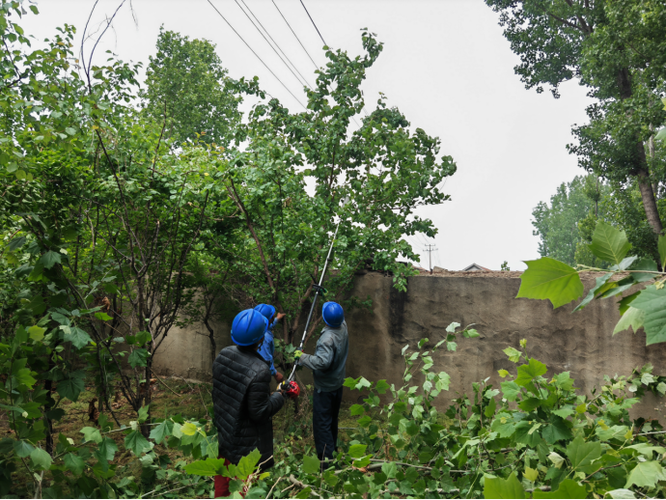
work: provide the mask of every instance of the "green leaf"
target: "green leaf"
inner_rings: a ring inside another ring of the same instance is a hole
[[[78,349],[80,349],[88,344],[92,340],[88,333],[81,329],[75,326],[71,327],[64,325],[60,325],[60,329],[64,331],[64,342],[70,341],[72,345]]]
[[[38,342],[42,340],[46,331],[46,328],[42,328],[38,326],[32,326],[28,328],[28,332],[31,339]]]
[[[316,457],[306,456],[303,457],[303,461],[302,470],[307,474],[320,474],[320,467],[321,461]]]
[[[644,289],[632,302],[632,307],[642,310],[645,314],[643,327],[646,333],[646,345],[649,345],[666,341],[666,287],[658,289],[653,285]]]
[[[74,475],[79,476],[82,474],[85,465],[85,461],[79,456],[73,453],[68,453],[64,458],[64,464],[67,469],[71,471]]]
[[[588,293],[588,295],[574,308],[574,312],[583,309],[586,305],[592,301],[597,294],[598,291],[600,295],[606,289],[605,285],[606,285],[609,278],[613,276],[613,273],[608,273],[603,276],[596,278],[595,285]],[[603,286],[604,290],[600,291]]]
[[[35,383],[36,383],[36,379],[32,378],[31,371],[29,368],[23,368],[18,370],[16,374],[16,379],[19,385],[26,385],[30,390]]]
[[[586,443],[582,437],[579,435],[566,447],[567,456],[569,459],[574,470],[590,464],[594,460],[600,457],[601,453],[601,442],[592,442]]]
[[[143,452],[151,450],[151,445],[149,441],[142,435],[140,431],[136,430],[130,432],[125,438],[124,442],[126,448],[131,450],[136,456],[140,456]]]
[[[152,429],[150,433],[150,438],[154,440],[159,445],[166,437],[170,435],[171,429],[173,426],[173,422],[167,421],[169,420],[165,420]]]
[[[13,448],[16,455],[22,458],[25,458],[29,456],[35,448],[34,446],[27,442],[23,440],[13,441]]]
[[[559,488],[555,491],[545,492],[538,489],[535,489],[533,498],[554,499],[583,499],[587,498],[587,491],[585,487],[580,485],[575,481],[571,479],[565,479],[559,484]]]
[[[535,482],[538,478],[539,474],[538,470],[530,468],[531,467],[525,467],[525,469],[523,475],[526,479],[532,482]]]
[[[389,463],[384,463],[381,468],[383,473],[390,479],[396,477],[397,471],[397,464],[394,462],[387,462]]]
[[[520,365],[517,370],[518,374],[515,383],[520,386],[525,387],[531,383],[533,379],[546,373],[547,369],[546,365],[531,357],[528,365]]]
[[[84,442],[92,441],[99,444],[103,441],[103,439],[99,430],[99,429],[91,427],[83,427],[80,431],[84,436]]]
[[[519,362],[521,355],[521,351],[517,350],[516,349],[511,347],[506,347],[503,351],[508,357],[511,362],[517,363]]]
[[[662,467],[657,461],[647,461],[645,462],[639,462],[637,465],[629,474],[625,488],[628,488],[632,486],[651,488],[655,487],[658,481],[666,480],[666,476]]]
[[[460,323],[454,322],[453,322],[449,324],[446,329],[446,332],[450,333],[454,333],[457,328],[460,327]]]
[[[300,491],[295,497],[295,498],[300,499],[304,499],[311,498],[311,494],[312,490],[311,487],[307,486],[307,487]]]
[[[350,447],[348,453],[353,458],[359,458],[365,455],[366,453],[367,445],[361,444],[355,444],[351,446]]]
[[[501,382],[501,386],[504,397],[508,401],[515,401],[520,393],[520,387],[513,381],[509,381],[507,382]]]
[[[128,361],[132,368],[136,368],[138,366],[144,367],[147,365],[147,361],[149,354],[147,350],[143,348],[137,348],[132,351],[129,356]]]
[[[197,426],[194,423],[188,422],[181,426],[181,433],[187,436],[194,436],[197,430]]]
[[[95,318],[96,318],[103,321],[108,321],[112,319],[112,317],[107,314],[103,312],[97,312],[94,314]]]
[[[599,221],[592,236],[592,243],[588,245],[590,250],[594,255],[603,260],[616,265],[620,264],[631,247],[625,232],[617,229],[603,221]]]
[[[43,265],[45,269],[50,269],[56,264],[61,262],[61,254],[54,251],[50,250],[40,257],[40,261]]]
[[[363,406],[358,404],[355,404],[350,407],[350,412],[352,416],[362,415],[365,413],[365,409]]]
[[[636,497],[631,490],[620,488],[622,489],[617,489],[606,492],[606,495],[610,496],[610,498],[615,499],[635,499]]]
[[[660,235],[658,239],[658,250],[660,258],[661,268],[664,269],[666,268],[666,235]],[[662,131],[666,131],[666,128],[662,130]]]
[[[645,311],[630,306],[624,313],[614,328],[612,335],[631,328],[635,334],[639,328],[643,327],[645,319]]]
[[[149,407],[150,405],[146,406],[143,406],[139,409],[138,414],[138,422],[143,423],[141,422],[145,422],[148,418]],[[185,434],[190,435],[192,434],[188,434],[184,429],[183,432]],[[195,427],[195,432],[196,430],[196,425]]]
[[[114,440],[108,437],[104,437],[97,450],[95,454],[100,460],[113,461],[115,454],[119,450]]]
[[[385,394],[388,389],[390,389],[390,385],[385,381],[387,380],[380,380],[376,383],[375,390],[380,394]]]
[[[215,476],[226,470],[226,467],[224,466],[225,460],[224,458],[219,459],[208,458],[205,460],[192,462],[185,466],[185,473],[192,475],[196,475],[210,477]]]
[[[60,396],[75,402],[77,401],[79,396],[85,389],[85,381],[83,372],[79,371],[70,373],[70,378],[59,381],[57,385],[57,391]]]
[[[39,468],[44,470],[48,470],[51,466],[52,460],[51,456],[44,450],[40,448],[36,448],[30,453],[30,457],[34,465]]]
[[[538,260],[526,261],[528,268],[521,276],[521,285],[517,297],[519,298],[546,299],[550,300],[554,308],[557,308],[579,298],[584,293],[584,288],[577,271],[568,265],[548,257],[544,257]]]
[[[244,480],[253,473],[259,462],[261,458],[261,454],[258,449],[254,449],[251,453],[246,456],[241,458],[238,464],[237,469],[239,479]]]
[[[512,472],[508,479],[505,480],[501,478],[485,478],[484,487],[484,497],[487,499],[513,499],[526,498],[525,491],[521,483],[516,477],[515,472]]]

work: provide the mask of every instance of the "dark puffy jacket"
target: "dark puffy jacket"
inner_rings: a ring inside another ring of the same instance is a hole
[[[280,410],[284,403],[284,397],[279,393],[270,394],[270,386],[271,374],[267,364],[257,352],[230,346],[220,351],[213,365],[213,383],[214,421],[218,431],[219,454],[236,465],[241,458],[257,448],[261,453],[261,462],[266,461],[273,453],[272,416]],[[265,469],[273,465],[272,458],[261,467]]]

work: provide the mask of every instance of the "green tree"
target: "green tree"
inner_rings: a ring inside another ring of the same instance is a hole
[[[294,332],[305,319],[302,314],[310,300],[314,276],[318,277],[337,221],[341,221],[332,265],[335,271],[328,279],[329,298],[339,300],[352,283],[354,273],[370,260],[374,269],[393,274],[397,288],[405,289],[407,276],[413,274],[412,267],[399,261],[418,258],[401,236],[420,232],[433,236],[436,231],[431,221],[414,215],[415,207],[441,203],[449,198],[441,190],[441,181],[455,172],[455,165],[450,156],[439,156],[439,140],[412,126],[397,108],[387,108],[383,96],[358,130],[351,131],[352,117],[359,116],[364,104],[360,86],[366,74],[381,52],[382,46],[371,33],[363,32],[364,55],[351,58],[343,51],[327,50],[328,64],[318,74],[316,87],[308,93],[308,111],[292,114],[275,99],[259,103],[250,114],[247,125],[242,128],[246,146],[243,150],[225,151],[216,165],[215,180],[221,183],[236,208],[235,216],[212,227],[207,249],[218,252],[220,261],[234,255],[240,303],[272,302],[279,311],[288,313],[289,323],[284,323],[283,340],[290,341]]]
[[[236,82],[229,77],[217,54],[215,45],[206,40],[190,39],[175,32],[161,29],[156,43],[157,53],[150,60],[146,74],[146,89],[143,95],[147,113],[159,122],[164,123],[165,135],[177,143],[199,140],[208,143],[216,143],[225,146],[231,141],[235,127],[240,119],[239,104],[241,100],[239,94],[235,92]]]
[[[540,237],[539,248],[540,255],[555,258],[572,266],[578,264],[597,265],[584,251],[584,243],[591,241],[591,234],[586,231],[587,226],[584,221],[592,221],[592,230],[597,219],[604,219],[603,200],[608,194],[610,190],[608,186],[599,182],[593,175],[583,177],[578,176],[568,183],[562,183],[550,200],[550,206],[544,202],[540,202],[532,212],[534,219],[532,223],[535,228],[533,234]]]
[[[591,123],[573,128],[579,143],[568,148],[578,156],[580,166],[611,182],[624,183],[635,181],[639,189],[646,218],[654,234],[662,233],[662,223],[656,201],[654,184],[663,181],[663,168],[656,167],[664,158],[662,149],[653,156],[647,156],[645,144],[650,142],[656,126],[664,122],[665,115],[658,98],[666,80],[666,54],[663,35],[666,24],[666,5],[659,0],[572,1],[545,2],[538,0],[485,0],[500,16],[500,22],[513,50],[522,60],[515,69],[528,88],[535,88],[539,93],[548,85],[557,98],[559,83],[578,77],[582,85],[590,87],[590,95],[598,100],[586,109]],[[656,253],[656,236],[652,235],[650,252]]]

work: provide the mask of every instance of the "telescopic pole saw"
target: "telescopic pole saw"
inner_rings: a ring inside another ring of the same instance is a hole
[[[303,335],[298,349],[302,350],[308,332],[308,328],[312,318],[315,309],[318,296],[323,293],[324,289],[322,285],[331,256],[333,248],[337,235],[341,219],[338,223],[332,240],[320,278],[319,283],[312,286],[316,290],[305,326]],[[293,380],[298,362],[296,361],[289,377],[287,380],[286,385],[290,384]]]

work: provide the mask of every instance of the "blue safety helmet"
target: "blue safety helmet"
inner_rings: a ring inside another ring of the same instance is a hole
[[[342,307],[338,303],[334,302],[325,302],[322,307],[322,316],[325,323],[329,326],[333,328],[337,328],[343,323],[344,319],[344,312]]]
[[[237,314],[232,323],[231,336],[233,342],[240,346],[250,346],[255,344],[262,340],[268,327],[268,320],[259,312],[252,309],[248,309]]]
[[[274,306],[266,304],[258,304],[253,310],[258,311],[270,322],[273,317],[275,314],[276,310]]]

